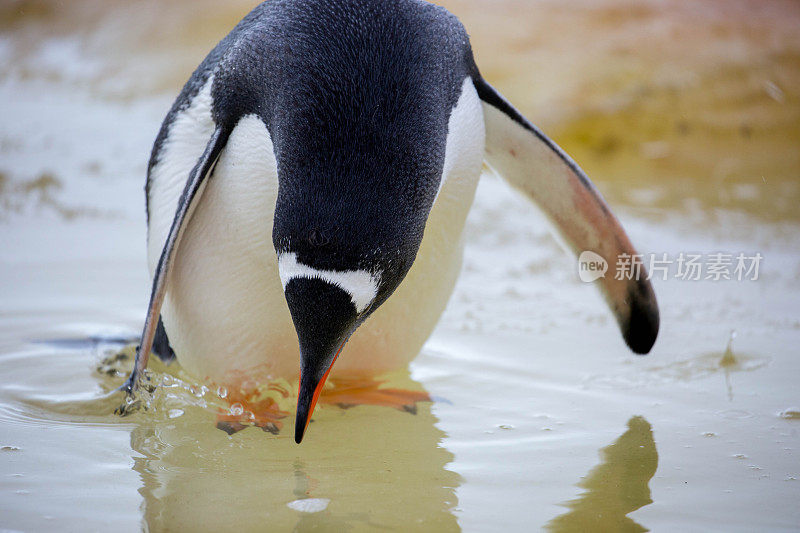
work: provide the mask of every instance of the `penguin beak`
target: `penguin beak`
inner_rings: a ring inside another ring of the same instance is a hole
[[[298,278],[291,279],[287,284],[284,291],[298,337],[301,355],[301,373],[297,409],[295,433],[295,441],[300,444],[304,435],[323,386],[340,352],[356,325],[357,312],[349,294],[337,286],[317,278]]]
[[[306,361],[312,360],[317,360],[312,357],[308,357],[302,351],[303,368],[312,367],[307,370],[301,370],[301,374],[297,407],[295,434],[295,440],[297,444],[301,443],[310,421],[319,396],[327,378],[344,344],[343,342],[333,357],[329,364],[316,365],[312,363],[311,365],[306,364]],[[318,374],[320,371],[325,371],[320,378]]]

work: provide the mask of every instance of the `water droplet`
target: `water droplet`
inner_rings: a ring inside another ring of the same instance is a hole
[[[224,387],[220,386],[217,390],[217,394],[219,398],[223,399],[227,397],[228,393],[227,389]]]
[[[172,419],[177,418],[183,415],[184,413],[185,412],[181,409],[170,409],[168,413],[168,417]]]
[[[174,378],[170,375],[166,374],[162,376],[162,378],[161,383],[163,387],[169,387],[173,386],[174,382]]]
[[[244,411],[243,407],[240,403],[236,403],[230,406],[230,414],[234,416],[240,416],[242,415]]]
[[[513,425],[503,424],[496,426],[500,429],[509,430],[515,429]]]
[[[704,435],[702,436],[707,437],[715,437],[718,435],[714,432],[706,432],[702,434]]]

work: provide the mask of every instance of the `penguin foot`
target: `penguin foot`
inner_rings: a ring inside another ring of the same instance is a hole
[[[424,391],[416,391],[393,388],[380,388],[384,382],[367,379],[340,379],[331,382],[331,387],[324,389],[320,396],[320,403],[332,405],[345,409],[361,405],[369,405],[389,407],[404,411],[413,414],[417,414],[417,403],[432,401],[430,395]]]
[[[278,434],[283,425],[282,419],[290,414],[280,409],[278,401],[270,396],[260,398],[258,393],[244,394],[237,394],[231,393],[226,399],[230,406],[228,409],[220,409],[217,416],[216,427],[221,430],[231,435],[249,427],[258,427],[264,431],[274,435]]]

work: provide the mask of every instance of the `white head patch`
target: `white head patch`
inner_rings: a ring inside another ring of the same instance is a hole
[[[291,279],[298,278],[319,279],[336,286],[348,293],[358,313],[364,311],[374,299],[377,294],[379,282],[379,277],[365,270],[334,271],[328,270],[319,270],[298,262],[296,253],[281,253],[278,257],[278,268],[281,281],[284,290]]]

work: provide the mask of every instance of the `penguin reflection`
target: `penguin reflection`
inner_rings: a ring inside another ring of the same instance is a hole
[[[570,511],[555,518],[546,525],[547,529],[558,532],[579,531],[614,531],[637,532],[649,531],[626,515],[653,502],[648,484],[657,469],[658,456],[650,425],[643,417],[635,416],[628,421],[628,430],[612,444],[600,451],[602,463],[593,469],[579,485],[588,490],[581,497],[564,504]]]
[[[140,455],[133,467],[142,477],[143,526],[150,531],[268,530],[303,531],[322,529],[335,531],[392,529],[459,530],[453,511],[457,504],[455,492],[461,477],[445,468],[455,457],[439,445],[445,434],[434,426],[438,420],[431,412],[431,403],[422,403],[416,415],[384,407],[359,407],[345,410],[326,405],[315,417],[314,424],[320,427],[319,436],[298,450],[288,430],[274,437],[253,426],[231,436],[213,427],[213,415],[202,409],[186,409],[182,417],[154,421],[152,412],[141,418],[131,437],[132,446]],[[326,507],[315,514],[293,510],[287,504],[308,498],[330,500]],[[399,385],[416,388],[406,373]]]

